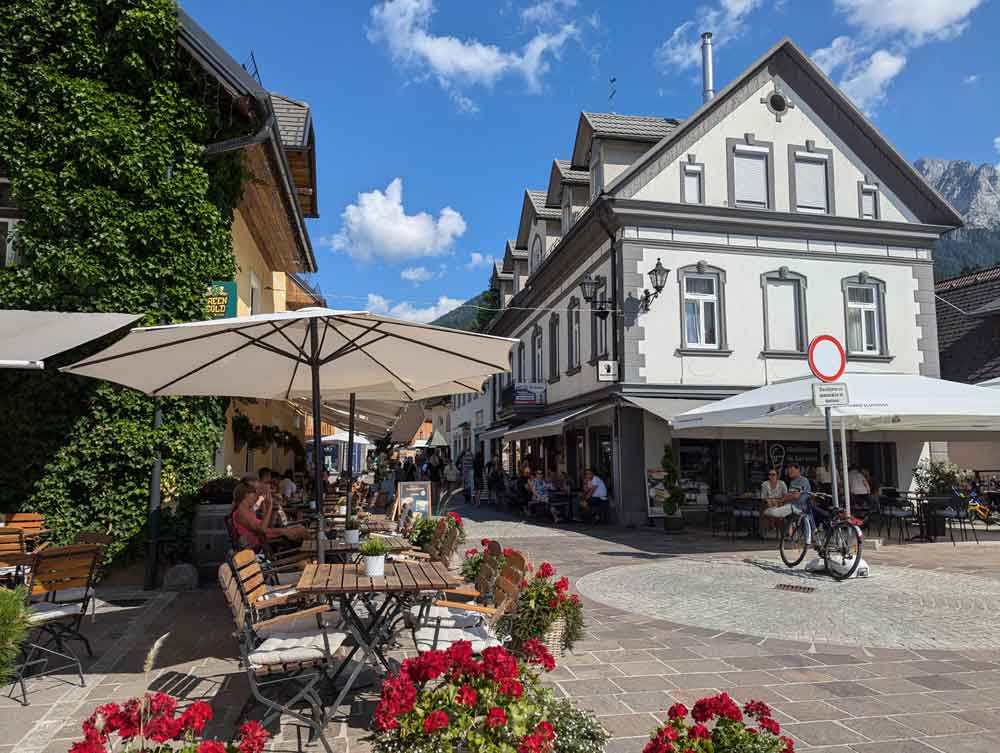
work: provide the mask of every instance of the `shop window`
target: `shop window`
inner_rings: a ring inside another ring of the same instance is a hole
[[[873,184],[866,181],[860,181],[858,184],[859,200],[859,216],[864,219],[876,220],[880,218],[880,203],[879,188],[877,184]]]
[[[574,297],[570,300],[568,312],[568,317],[567,332],[568,370],[571,372],[580,368],[580,360],[581,356],[580,349],[581,342],[580,333],[580,306],[578,298]]]
[[[752,134],[748,134],[741,140],[727,138],[727,154],[729,173],[729,184],[728,188],[730,206],[757,209],[773,209],[774,199],[773,146],[766,142],[758,142],[753,139]]]
[[[559,345],[560,341],[559,324],[559,316],[556,312],[550,316],[549,323],[549,381],[553,382],[558,380],[560,375]]]
[[[844,295],[847,350],[852,357],[884,357],[888,355],[886,339],[885,318],[885,283],[862,272],[857,276],[843,279],[842,286]]]
[[[720,269],[709,266],[702,261],[697,264],[682,268],[678,272],[678,280],[681,291],[681,306],[682,350],[689,349],[693,351],[728,353],[726,342],[724,296],[725,272]]]
[[[776,271],[767,273],[761,276],[763,299],[765,330],[764,350],[766,355],[776,355],[789,354],[801,355],[805,352],[808,339],[805,300],[806,279],[802,275],[789,271],[787,267],[783,267]]]
[[[532,382],[540,382],[544,380],[543,345],[543,337],[541,327],[536,326],[532,335]]]

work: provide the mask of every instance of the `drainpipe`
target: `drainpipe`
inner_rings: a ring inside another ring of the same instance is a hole
[[[619,241],[616,233],[609,224],[605,215],[611,216],[611,211],[607,204],[607,197],[602,195],[599,200],[604,204],[596,214],[597,219],[610,240],[611,315],[612,319],[611,336],[611,360],[618,364],[618,371],[617,382],[622,381],[623,373],[623,366],[621,359],[619,345],[619,282],[618,263]]]

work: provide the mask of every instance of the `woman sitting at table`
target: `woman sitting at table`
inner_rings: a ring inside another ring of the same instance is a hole
[[[281,548],[290,548],[299,545],[309,532],[302,525],[294,525],[283,527],[270,527],[275,510],[272,504],[265,494],[254,484],[245,482],[237,485],[234,491],[234,499],[231,515],[234,528],[242,544],[256,551],[260,551],[266,543]]]
[[[531,497],[530,510],[531,514],[537,514],[539,510],[543,510],[548,507],[549,497],[549,486],[545,479],[541,470],[535,470],[530,483],[531,491]]]
[[[783,499],[788,493],[787,484],[779,478],[777,469],[772,468],[768,472],[768,479],[761,483],[760,494],[764,510],[782,505]],[[762,520],[767,521],[766,525],[777,528],[780,524],[780,519],[765,517],[762,516]]]

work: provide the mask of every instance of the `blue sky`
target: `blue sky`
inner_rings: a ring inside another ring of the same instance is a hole
[[[390,0],[383,2],[302,0],[292,5],[254,0],[181,0],[191,15],[240,62],[254,52],[265,87],[311,103],[316,127],[321,218],[308,221],[320,268],[319,282],[332,307],[373,309],[424,321],[481,291],[488,281],[490,258],[502,255],[504,241],[515,234],[524,188],[545,188],[552,158],[568,158],[581,109],[684,118],[700,103],[700,70],[696,52],[697,31],[715,32],[716,83],[720,89],[783,35],[788,35],[824,67],[908,159],[929,156],[993,163],[1000,161],[1000,124],[996,92],[1000,91],[1000,57],[996,53],[1000,0],[711,0],[704,3],[571,0]],[[617,94],[609,105],[609,77],[617,78]]]

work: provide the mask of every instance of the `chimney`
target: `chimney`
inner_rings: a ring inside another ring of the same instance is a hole
[[[703,101],[708,102],[715,96],[714,83],[712,46],[712,32],[705,32],[701,34],[702,44],[701,48],[702,52],[703,80],[704,84]]]

